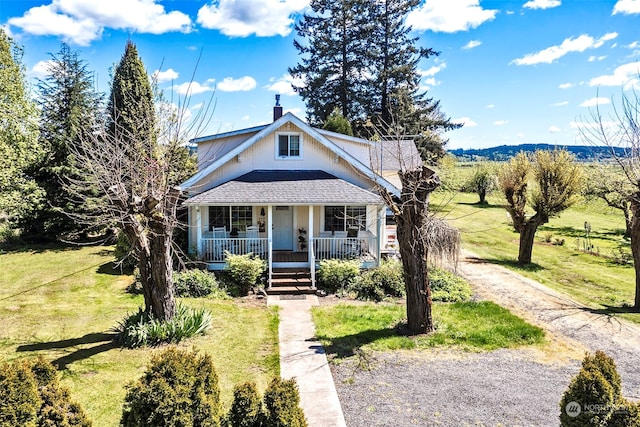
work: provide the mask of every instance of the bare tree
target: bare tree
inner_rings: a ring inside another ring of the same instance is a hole
[[[603,116],[600,105],[592,110],[589,119],[580,126],[580,133],[583,141],[592,145],[608,147],[614,160],[621,168],[628,184],[634,189],[629,197],[631,217],[630,224],[630,237],[635,273],[635,291],[634,310],[640,312],[640,99],[637,92],[633,91],[629,94],[623,93],[619,102],[613,104],[612,111],[607,117]],[[620,156],[616,150],[620,148],[624,149],[625,155]]]
[[[406,297],[408,332],[412,334],[428,333],[434,331],[431,290],[428,273],[430,259],[445,258],[456,260],[460,245],[459,231],[449,226],[429,212],[429,203],[430,195],[440,184],[440,180],[433,170],[414,161],[404,162],[402,153],[405,139],[399,127],[391,126],[391,130],[395,134],[380,144],[387,144],[396,153],[400,168],[399,173],[402,188],[399,197],[381,187],[380,194],[395,216],[399,249],[404,271]]]
[[[622,211],[625,221],[625,229],[624,238],[629,239],[631,236],[631,222],[632,218],[631,205],[632,196],[635,191],[635,187],[631,184],[618,165],[604,164],[600,164],[590,169],[585,190],[585,196],[589,198],[598,198],[602,200],[610,207]]]

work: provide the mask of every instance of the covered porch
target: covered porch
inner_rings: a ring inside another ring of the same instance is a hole
[[[376,194],[324,173],[316,173],[312,180],[310,172],[290,174],[283,170],[277,180],[264,181],[264,175],[254,172],[252,177],[231,181],[188,199],[185,204],[189,206],[190,240],[190,250],[212,270],[225,269],[227,254],[243,254],[252,253],[268,262],[268,287],[273,285],[274,269],[307,269],[314,289],[315,273],[321,259],[346,259],[359,260],[364,268],[379,265],[382,238],[384,230],[384,208],[381,198]],[[246,203],[239,203],[240,196]]]

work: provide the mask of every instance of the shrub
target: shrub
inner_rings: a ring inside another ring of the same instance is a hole
[[[200,426],[207,427],[220,425],[220,406],[218,378],[209,355],[198,356],[195,352],[185,351],[174,348],[170,348],[160,354],[154,355],[144,375],[134,383],[128,385],[120,425],[125,427],[142,426]]]
[[[213,294],[214,297],[223,298],[227,296],[226,292],[220,288],[214,275],[206,271],[195,269],[185,270],[174,274],[173,279],[174,289],[177,296],[184,297],[200,297]]]
[[[231,427],[261,427],[263,415],[262,404],[255,382],[248,382],[234,387],[232,405],[228,417],[228,422]]]
[[[429,268],[429,277],[432,293],[432,301],[451,302],[459,302],[468,301],[472,294],[471,288],[467,282],[460,277],[445,270],[437,268]]]
[[[264,395],[265,413],[264,427],[306,427],[307,423],[302,410],[299,405],[300,401],[298,389],[297,385],[294,379],[286,380],[276,377],[270,383]]]
[[[60,386],[56,370],[50,363],[40,357],[34,360],[23,362],[5,363],[0,366],[0,426],[58,426],[63,427],[80,426],[84,427],[92,425],[79,404],[71,400],[69,390]]]
[[[237,255],[226,252],[226,256],[228,267],[227,274],[234,286],[238,289],[241,296],[248,295],[250,289],[256,285],[266,268],[266,262],[252,254]]]
[[[178,304],[175,315],[170,321],[163,321],[155,318],[139,308],[138,312],[123,319],[114,329],[117,334],[116,341],[119,345],[129,348],[135,348],[150,345],[157,345],[163,343],[177,343],[183,339],[204,333],[210,327],[212,319],[210,313],[204,309],[192,309]]]
[[[581,370],[572,380],[567,390],[563,395],[560,403],[561,411],[560,415],[561,427],[571,427],[604,426],[608,427],[629,426],[640,426],[640,411],[637,404],[626,401],[622,396],[621,379],[616,369],[615,361],[602,352],[597,350],[594,356],[587,354],[583,360]]]
[[[353,286],[360,272],[360,263],[356,260],[346,260],[327,259],[320,261],[318,272],[319,285],[325,290],[330,293],[347,290]]]
[[[362,275],[358,276],[354,284],[350,290],[355,291],[357,299],[370,300],[378,302],[383,300],[386,296],[393,297],[400,297],[405,295],[404,280],[404,275],[402,265],[399,260],[391,259],[382,262],[379,267],[366,271]]]

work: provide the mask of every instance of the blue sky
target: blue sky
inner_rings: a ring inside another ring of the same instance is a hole
[[[465,123],[464,128],[447,133],[450,148],[477,148],[508,144],[532,143],[579,144],[577,125],[588,120],[589,110],[596,104],[608,109],[612,99],[640,85],[640,0],[534,0],[526,1],[425,0],[408,18],[422,44],[441,52],[440,56],[421,62],[422,84],[430,96],[441,101],[442,110],[453,119]],[[213,98],[216,107],[211,121],[199,135],[239,129],[270,122],[274,95],[280,92],[284,109],[304,118],[304,103],[291,90],[287,68],[296,64],[298,57],[294,46],[293,24],[308,7],[308,0],[0,0],[0,23],[25,49],[24,61],[31,79],[41,76],[50,53],[59,52],[61,40],[69,43],[95,73],[99,91],[108,91],[109,70],[121,58],[128,37],[136,44],[149,73],[158,72],[167,97],[175,102],[183,98],[187,83],[192,80],[190,106],[195,112],[199,104]]]

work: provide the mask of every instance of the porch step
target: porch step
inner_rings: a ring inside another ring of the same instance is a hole
[[[312,287],[312,283],[310,271],[308,268],[278,268],[273,270],[272,274],[271,285],[267,290],[267,294],[311,294],[315,293],[316,289]]]

